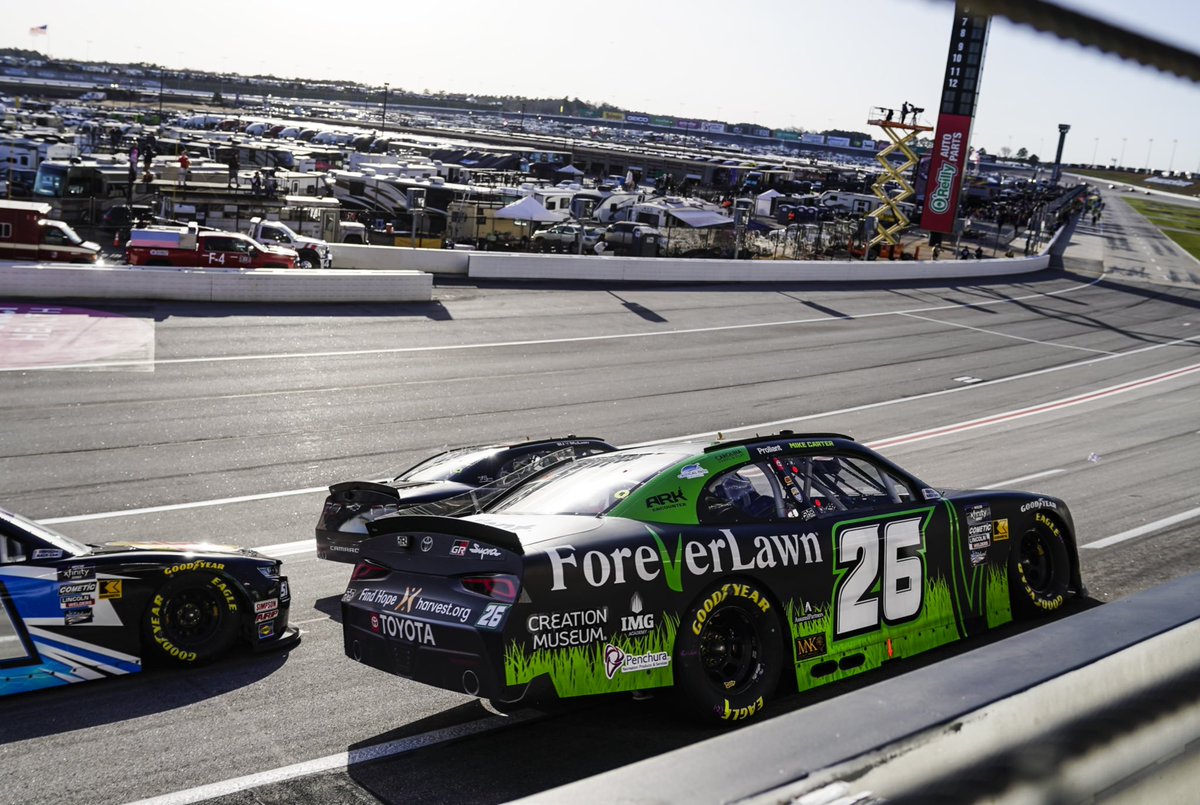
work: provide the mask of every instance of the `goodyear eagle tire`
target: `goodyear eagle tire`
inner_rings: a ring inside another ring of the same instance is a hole
[[[783,642],[776,608],[758,585],[751,583],[729,582],[711,587],[687,609],[680,624],[674,659],[675,691],[684,710],[705,720],[730,722],[744,720],[761,712],[778,684],[783,662]]]
[[[1070,559],[1061,526],[1045,514],[1037,512],[1033,525],[1013,543],[1009,557],[1009,574],[1010,596],[1015,616],[1025,618],[1048,614],[1060,608],[1064,603],[1071,575]]]
[[[215,573],[187,572],[169,579],[153,595],[144,616],[144,636],[151,655],[170,662],[192,664],[210,660],[227,650],[238,636],[241,613],[234,583]]]

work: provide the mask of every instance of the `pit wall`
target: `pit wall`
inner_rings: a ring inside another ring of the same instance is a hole
[[[416,302],[432,300],[432,274],[469,276],[477,279],[616,282],[705,283],[831,282],[927,280],[967,280],[1021,275],[1061,266],[1061,254],[1069,243],[1072,225],[1063,226],[1043,253],[1032,257],[926,261],[767,261],[524,254],[333,244],[334,268],[329,270],[259,269],[255,270],[38,264],[19,262],[0,263],[0,298],[91,298],[237,302]]]
[[[13,262],[0,264],[0,298],[84,298],[235,302],[334,303],[341,302],[410,302],[429,301],[432,297],[432,274],[414,271],[357,271],[266,269],[251,270],[149,267],[56,265]]]

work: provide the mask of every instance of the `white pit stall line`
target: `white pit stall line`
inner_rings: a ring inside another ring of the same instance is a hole
[[[1123,532],[1084,544],[1080,547],[1087,549],[1099,549],[1106,548],[1119,543],[1165,529],[1171,526],[1194,519],[1200,518],[1200,507],[1197,507]]]

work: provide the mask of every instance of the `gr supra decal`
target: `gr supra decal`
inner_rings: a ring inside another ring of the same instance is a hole
[[[220,546],[159,543],[85,545],[0,508],[0,696],[141,671],[144,662],[157,659],[169,663],[194,664],[216,657],[240,640],[257,649],[289,646],[298,641],[299,632],[287,624],[290,595],[278,561],[248,551]]]
[[[1005,624],[1057,610],[1070,594],[1082,594],[1072,517],[1063,500],[1009,491],[941,492],[844,435],[783,433],[740,443],[659,445],[599,454],[548,468],[494,499],[481,514],[453,518],[415,514],[391,514],[371,521],[351,580],[342,601],[345,652],[359,662],[428,684],[504,701],[549,694],[566,697],[674,686],[702,717],[731,722],[756,717],[766,708],[781,676],[791,674],[802,691]]]

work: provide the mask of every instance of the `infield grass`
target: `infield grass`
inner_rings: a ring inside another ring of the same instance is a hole
[[[1200,260],[1200,209],[1140,199],[1126,198],[1126,202],[1196,259]]]

